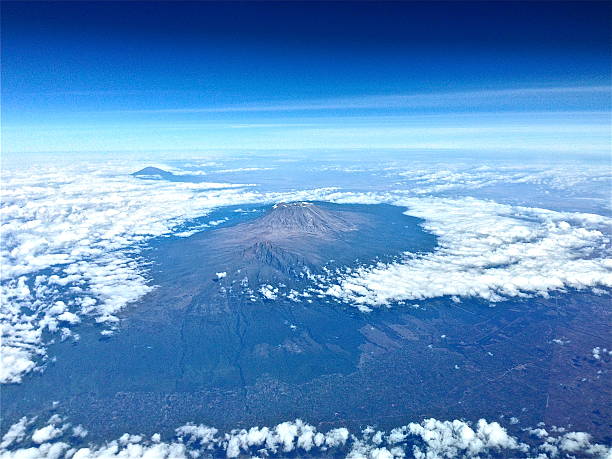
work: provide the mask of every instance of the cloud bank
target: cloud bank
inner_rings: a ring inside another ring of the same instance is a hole
[[[288,455],[333,456],[351,459],[436,459],[505,457],[542,459],[584,457],[607,459],[612,453],[609,447],[593,442],[589,434],[582,432],[567,432],[562,428],[552,427],[550,434],[542,423],[536,428],[523,429],[522,440],[512,435],[498,423],[480,419],[475,425],[462,420],[443,421],[430,418],[418,423],[414,422],[386,431],[368,427],[359,432],[352,433],[344,427],[336,428],[323,432],[299,419],[284,422],[272,427],[254,427],[247,429],[235,429],[225,433],[204,424],[187,424],[176,428],[174,437],[163,440],[159,433],[148,436],[124,433],[120,438],[99,444],[85,442],[87,431],[81,426],[72,426],[55,414],[45,425],[37,428],[33,419],[23,418],[10,427],[0,443],[0,459],[109,459],[113,458],[148,459],[185,459],[199,457],[284,457]]]
[[[331,297],[356,306],[365,311],[377,306],[388,305],[394,302],[442,297],[475,297],[494,302],[511,297],[546,296],[554,290],[612,287],[612,259],[610,255],[610,231],[611,219],[595,214],[555,212],[550,210],[507,205],[471,198],[452,199],[427,197],[393,200],[394,204],[408,207],[406,214],[425,219],[424,229],[438,236],[438,247],[431,253],[418,254],[406,253],[402,261],[347,269],[337,274],[316,277],[317,288],[310,291],[317,294]],[[361,202],[359,196],[338,199],[339,202]]]

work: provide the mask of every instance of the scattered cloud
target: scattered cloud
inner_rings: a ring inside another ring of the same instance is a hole
[[[268,300],[275,300],[279,291],[279,287],[274,287],[271,285],[266,284],[266,285],[261,286],[259,290],[263,297]]]
[[[599,360],[605,359],[610,356],[612,356],[612,351],[610,351],[606,348],[605,347],[603,348],[598,346],[593,348],[591,353],[593,358],[596,360],[601,361]]]
[[[410,423],[385,432],[368,426],[360,432],[351,433],[347,428],[341,427],[322,432],[315,427],[298,419],[281,423],[273,427],[252,427],[248,429],[236,429],[221,433],[218,429],[202,424],[188,424],[178,427],[173,438],[165,440],[157,433],[150,436],[127,434],[102,444],[84,443],[86,431],[81,425],[71,429],[82,434],[70,435],[70,423],[50,422],[46,425],[36,428],[33,421],[23,417],[4,435],[0,448],[0,458],[5,459],[29,458],[46,459],[93,459],[128,458],[185,459],[210,454],[229,458],[283,456],[290,454],[326,454],[349,459],[397,459],[408,457],[419,459],[451,459],[459,457],[470,459],[504,456],[519,458],[537,457],[541,459],[581,457],[607,458],[611,451],[607,446],[593,442],[591,436],[584,432],[566,432],[562,429],[550,429],[558,435],[551,435],[544,428],[523,429],[527,438],[518,439],[498,423],[481,419],[474,425],[463,420],[441,421],[432,418]]]

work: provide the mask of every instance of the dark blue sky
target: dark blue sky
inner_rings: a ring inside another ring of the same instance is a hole
[[[455,113],[476,117],[482,113],[548,112],[556,118],[547,124],[559,124],[558,112],[587,113],[583,123],[606,122],[610,104],[610,4],[606,2],[416,2],[249,3],[177,2],[2,2],[2,106],[4,147],[10,150],[79,149],[124,149],[179,146],[187,148],[269,148],[279,138],[283,148],[317,146],[287,139],[308,137],[307,129],[335,128],[375,129],[419,126],[419,117]],[[412,138],[398,134],[393,142],[364,141],[364,146],[402,146],[421,145]],[[228,125],[255,126],[259,130],[246,136],[230,130],[224,138],[220,132]],[[356,147],[336,132],[332,144]],[[449,125],[449,117],[427,124],[432,128]],[[467,121],[467,127],[482,125],[482,121]],[[122,131],[131,128],[129,139]],[[214,139],[205,131],[214,129]]]

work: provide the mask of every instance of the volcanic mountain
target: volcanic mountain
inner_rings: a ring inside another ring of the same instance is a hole
[[[306,270],[316,272],[332,258],[330,255],[342,249],[347,249],[346,239],[360,227],[366,224],[367,220],[364,215],[354,212],[337,210],[308,202],[278,203],[262,216],[252,221],[194,237],[195,246],[205,246],[208,253],[222,254],[225,261],[222,271],[228,273],[225,282],[246,278],[251,283],[290,282]]]
[[[251,222],[230,228],[220,235],[241,250],[236,262],[241,265],[240,272],[257,281],[285,281],[284,276],[296,276],[303,270],[315,271],[327,261],[325,254],[329,254],[336,243],[342,245],[344,234],[355,231],[366,221],[363,216],[353,212],[332,210],[308,202],[278,203],[263,216]],[[334,252],[339,248],[336,244]]]
[[[130,174],[134,177],[145,180],[165,180],[175,182],[200,183],[208,180],[205,176],[185,173],[178,174],[155,167],[149,166]]]
[[[227,226],[213,227],[188,237],[156,238],[141,255],[147,259],[152,290],[139,301],[125,309],[114,334],[101,340],[97,329],[82,330],[78,350],[73,345],[65,346],[66,356],[45,371],[45,378],[31,386],[35,392],[7,398],[15,407],[14,416],[24,411],[17,411],[18,404],[49,406],[48,400],[61,400],[71,418],[88,425],[112,426],[120,431],[128,427],[107,422],[96,424],[96,419],[124,419],[137,429],[161,425],[174,427],[194,419],[209,419],[217,425],[236,425],[238,417],[250,423],[291,419],[293,406],[317,411],[332,404],[330,419],[343,410],[334,403],[353,393],[364,399],[377,392],[362,392],[373,385],[358,378],[338,385],[338,378],[359,371],[363,355],[382,349],[395,349],[398,337],[366,326],[364,316],[318,296],[313,275],[387,259],[408,250],[422,251],[433,244],[433,238],[423,233],[414,220],[395,207],[293,201],[242,213],[228,207],[206,218],[230,216]],[[374,385],[387,382],[381,375],[395,375],[394,363],[372,370]],[[420,347],[417,362],[427,362]],[[368,346],[363,331],[377,344]],[[64,384],[66,373],[71,375],[71,385]],[[413,352],[414,341],[404,351]],[[360,404],[353,396],[351,407]],[[129,412],[129,418],[117,415]]]
[[[268,213],[255,222],[251,223],[253,229],[258,230],[266,237],[281,239],[288,237],[309,235],[322,238],[357,229],[356,214],[326,209],[309,202],[295,202],[293,203],[281,203],[274,205]]]
[[[174,174],[159,168],[149,166],[142,169],[131,174],[132,176],[144,178],[157,178],[168,179],[174,177]]]

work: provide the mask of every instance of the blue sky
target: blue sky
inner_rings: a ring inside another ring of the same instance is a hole
[[[575,153],[607,153],[610,145],[610,5],[606,2],[497,2],[337,3],[88,2],[2,2],[2,146],[4,152],[128,151],[370,148],[418,150],[457,149],[496,151],[530,150]]]

